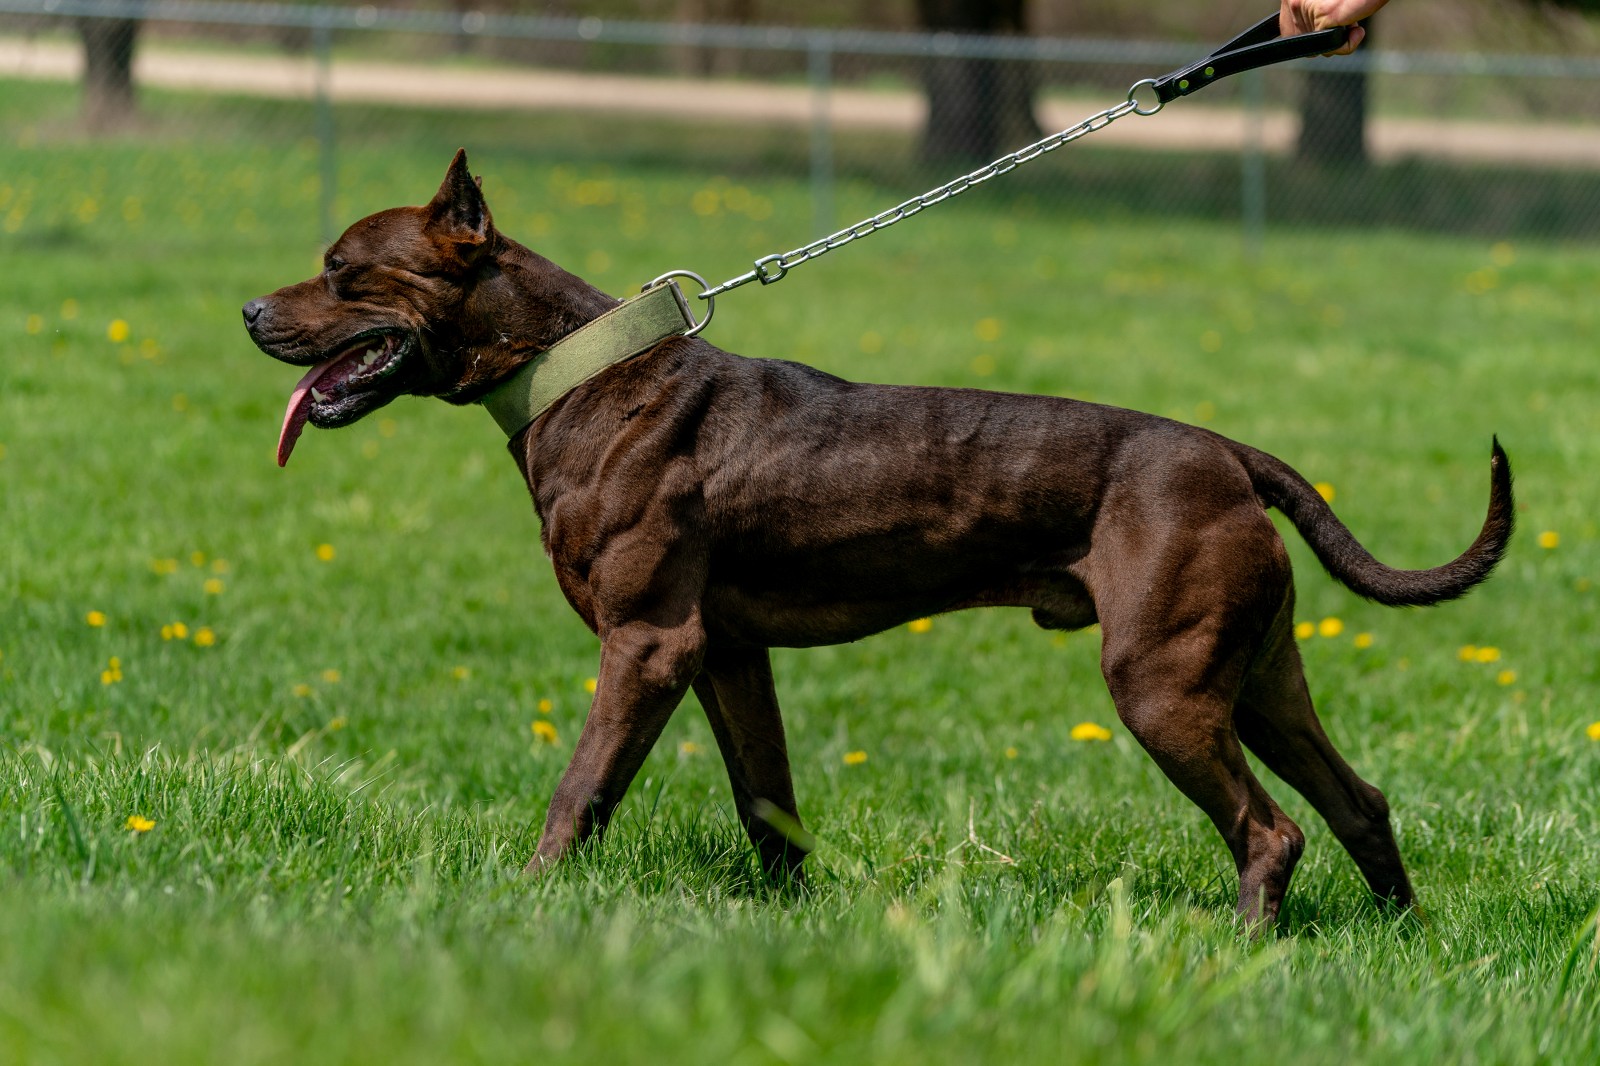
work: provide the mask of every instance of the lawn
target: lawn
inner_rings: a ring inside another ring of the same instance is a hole
[[[1044,634],[1021,612],[970,612],[841,647],[775,653],[802,813],[820,841],[803,894],[765,886],[734,819],[715,744],[691,696],[667,729],[606,840],[536,885],[518,878],[585,713],[598,647],[556,590],[520,478],[487,414],[407,399],[345,431],[307,433],[286,471],[272,464],[277,424],[296,372],[256,353],[237,317],[240,304],[316,268],[316,158],[287,105],[262,109],[269,133],[164,99],[145,135],[91,144],[69,133],[70,97],[30,85],[0,87],[0,899],[0,1060],[35,1063],[602,1062],[1591,1063],[1600,1059],[1597,670],[1600,468],[1599,262],[1591,246],[1340,229],[1275,229],[1252,261],[1229,223],[1111,214],[989,188],[764,287],[724,298],[707,338],[744,355],[796,358],[853,378],[1059,393],[1172,415],[1269,449],[1333,490],[1336,509],[1378,557],[1400,566],[1434,566],[1463,549],[1483,519],[1492,433],[1517,470],[1520,531],[1498,576],[1462,603],[1410,613],[1369,606],[1328,581],[1292,532],[1311,690],[1339,747],[1389,798],[1422,913],[1383,916],[1325,827],[1284,784],[1262,777],[1310,838],[1278,931],[1252,943],[1232,924],[1233,867],[1215,834],[1118,725],[1097,670],[1098,633]],[[806,188],[779,168],[750,174],[678,158],[574,153],[537,121],[363,112],[341,154],[341,219],[430,196],[456,144],[467,144],[501,228],[618,294],[671,267],[723,278],[808,237]],[[861,217],[913,190],[858,184],[840,189],[840,216]],[[1109,729],[1109,741],[1072,739],[1086,721]]]

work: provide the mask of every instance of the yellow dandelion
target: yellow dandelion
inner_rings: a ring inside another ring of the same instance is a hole
[[[217,639],[213,630],[209,627],[200,627],[195,633],[193,639],[194,645],[201,647],[210,647],[215,645]]]
[[[857,766],[863,764],[868,760],[868,756],[866,752],[862,750],[855,750],[844,754],[842,760],[846,766]]]
[[[1356,634],[1353,640],[1354,646],[1359,649],[1367,649],[1373,646],[1374,638],[1370,632],[1363,632]]]
[[[469,679],[471,675],[470,667],[458,665],[452,669],[452,676],[455,680],[462,681]]]
[[[340,682],[342,678],[340,671],[333,668],[322,670],[321,677],[324,682],[330,684],[336,684]]]
[[[699,754],[702,750],[700,745],[692,741],[683,741],[679,746],[679,751],[682,756],[691,756]]]
[[[114,656],[109,658],[107,668],[101,672],[100,677],[103,685],[107,686],[123,681],[120,659]]]
[[[547,698],[543,698],[537,701],[537,709],[538,713],[546,715],[550,714],[553,710],[553,701]]]
[[[135,833],[142,834],[150,831],[156,825],[156,821],[137,815],[129,815],[124,824],[124,828]]]
[[[297,683],[292,688],[292,694],[297,698],[308,698],[313,692],[311,685],[304,683]]]
[[[1499,661],[1501,657],[1501,653],[1498,648],[1490,646],[1476,648],[1473,658],[1477,663],[1490,663]]]
[[[62,319],[67,320],[73,320],[78,316],[80,305],[76,299],[69,298],[62,303],[59,314]]]
[[[1084,722],[1072,727],[1069,736],[1075,741],[1109,741],[1112,737],[1112,733],[1104,727],[1092,722]]]
[[[341,730],[345,728],[347,724],[347,718],[344,716],[337,716],[330,720],[327,726],[327,730],[331,732]]]
[[[702,189],[695,192],[691,199],[691,208],[698,216],[709,217],[719,212],[720,199],[716,190],[712,189]]]
[[[44,325],[44,321],[42,316],[37,314],[31,314],[27,316],[25,324],[26,332],[30,335],[36,335],[42,332]]]
[[[597,689],[597,679],[591,676],[583,681],[582,686],[587,693],[593,695]]]
[[[1017,747],[1011,746],[1005,749],[1004,754],[1007,759],[1016,759],[1019,753]]]
[[[1587,727],[1586,732],[1587,736],[1592,740],[1596,741],[1600,741],[1600,720],[1592,723]]]
[[[203,567],[207,561],[207,557],[205,553],[197,550],[191,553],[190,560],[191,564],[196,568]]]
[[[1318,494],[1325,502],[1332,503],[1336,495],[1336,491],[1334,487],[1331,483],[1324,481],[1319,481],[1312,486]]]
[[[930,618],[919,618],[908,623],[907,627],[910,632],[917,634],[927,633],[931,630],[933,623]]]
[[[1537,541],[1539,547],[1547,550],[1554,549],[1559,546],[1560,540],[1560,535],[1557,531],[1549,530],[1541,532],[1538,536]]]
[[[1466,662],[1474,661],[1478,653],[1479,649],[1474,645],[1469,644],[1461,647],[1458,651],[1458,657],[1461,661]]]
[[[189,631],[187,625],[181,622],[175,622],[170,625],[174,639],[182,640],[187,638]]]
[[[531,725],[531,730],[534,736],[543,743],[552,744],[557,743],[559,738],[557,730],[551,722],[542,719],[534,721]]]
[[[1344,631],[1344,623],[1339,618],[1330,616],[1323,619],[1318,623],[1317,630],[1318,634],[1325,638],[1333,638],[1338,636]]]
[[[150,568],[155,575],[166,576],[177,572],[179,564],[177,559],[165,558],[159,558],[150,560]]]
[[[882,351],[884,346],[884,336],[877,331],[869,330],[860,337],[858,344],[861,351],[866,354],[876,354]]]
[[[221,575],[230,571],[230,565],[225,559],[217,558],[212,560],[210,567],[213,573]]]
[[[1315,635],[1316,629],[1316,624],[1309,621],[1303,621],[1296,624],[1294,630],[1294,636],[1298,639],[1303,640]]]
[[[336,550],[333,545],[327,543],[323,543],[318,545],[315,551],[316,556],[320,561],[327,562],[332,561],[336,555]]]
[[[1500,671],[1497,675],[1496,680],[1499,685],[1504,686],[1508,686],[1515,683],[1518,675],[1515,670],[1506,669]]]
[[[106,621],[106,616],[103,612],[96,610],[92,610],[86,613],[86,623],[91,627],[99,628],[104,626]]]
[[[977,339],[985,343],[992,343],[1000,338],[1003,331],[1002,324],[999,319],[992,317],[985,317],[978,320],[974,326],[974,334]]]
[[[128,339],[130,332],[129,324],[124,320],[119,318],[112,321],[107,328],[107,338],[114,343],[123,343]]]
[[[205,594],[210,595],[219,595],[225,590],[225,584],[220,578],[209,578],[204,582],[202,587]]]

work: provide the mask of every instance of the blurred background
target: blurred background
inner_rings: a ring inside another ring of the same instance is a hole
[[[854,221],[840,213],[840,187],[865,181],[884,190],[887,205],[1118,102],[1132,83],[1191,61],[1269,12],[1268,0],[1137,4],[1056,0],[832,0],[799,5],[760,0],[461,1],[386,5],[7,0],[0,3],[0,190],[0,231],[53,232],[151,215],[153,196],[190,226],[252,225],[256,191],[302,203],[308,241],[324,241],[343,223],[380,205],[362,197],[365,151],[389,143],[493,153],[575,165],[649,165],[709,173],[744,188],[761,176],[803,181],[809,202],[803,218],[771,219],[772,204],[755,192],[691,207],[755,225],[784,248]],[[1385,226],[1496,237],[1591,237],[1600,227],[1600,28],[1598,0],[1404,0],[1382,11],[1360,56],[1298,63],[1225,81],[1151,119],[1134,118],[1005,179],[1006,194],[1090,217],[1115,213],[1235,220],[1248,247],[1271,225]],[[129,146],[91,182],[57,180],[26,163],[30,146],[65,142]],[[184,147],[248,145],[253,158],[221,184],[185,165]]]

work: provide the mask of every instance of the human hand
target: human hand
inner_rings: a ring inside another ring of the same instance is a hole
[[[1282,0],[1280,14],[1280,34],[1284,36],[1297,35],[1340,26],[1351,26],[1350,35],[1345,45],[1328,55],[1343,55],[1352,53],[1365,38],[1365,29],[1353,24],[1371,15],[1384,6],[1387,0]]]

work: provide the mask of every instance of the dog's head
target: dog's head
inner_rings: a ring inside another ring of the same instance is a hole
[[[291,395],[279,439],[278,462],[284,465],[306,422],[325,429],[348,425],[403,394],[432,395],[463,403],[475,400],[538,350],[615,301],[497,233],[477,180],[471,178],[464,151],[457,153],[436,195],[428,205],[384,210],[354,223],[326,252],[321,273],[246,304],[242,312],[251,337],[263,352],[292,365],[310,367]]]

